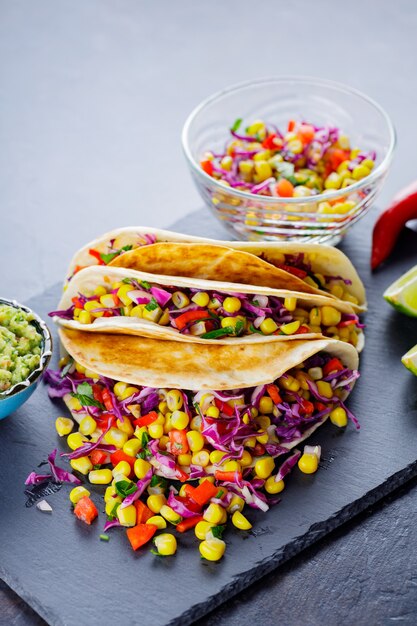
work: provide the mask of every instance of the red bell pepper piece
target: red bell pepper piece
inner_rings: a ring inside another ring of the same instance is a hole
[[[203,516],[196,515],[198,516],[188,518],[176,525],[176,530],[181,533],[185,532],[195,527],[198,523],[204,519]]]
[[[90,255],[97,259],[99,265],[103,265],[105,264],[100,254],[97,250],[93,249],[90,249],[89,252]]]
[[[103,414],[102,416],[94,418],[97,424],[98,428],[103,430],[107,428],[110,419],[110,427],[114,426],[116,422],[116,416],[112,414]]]
[[[104,388],[102,392],[102,401],[107,411],[111,412],[114,408],[113,402],[112,398],[108,389]]]
[[[298,329],[294,334],[296,335],[301,334],[305,334],[310,332],[309,328],[307,326],[301,325]]]
[[[133,469],[136,458],[128,455],[122,450],[117,450],[117,451],[111,454],[110,455],[110,461],[114,468],[120,461],[126,461],[131,467],[133,471]]]
[[[277,264],[277,267],[302,279],[303,279],[307,276],[307,272],[306,271],[296,267],[284,264]]]
[[[200,162],[201,167],[208,175],[212,176],[213,174],[213,165],[211,161],[207,160]]]
[[[149,412],[149,413],[134,420],[133,421],[133,425],[138,427],[147,426],[151,424],[157,420],[158,416],[157,412],[153,411]]]
[[[157,526],[153,524],[140,523],[133,527],[127,529],[126,533],[133,550],[136,550],[144,545],[149,542],[157,530]]]
[[[392,251],[400,233],[407,221],[417,219],[417,180],[396,195],[388,207],[379,217],[374,225],[372,246],[371,263],[372,270],[374,270],[384,261],[388,258]]]
[[[296,124],[295,120],[292,119],[288,121],[287,131],[290,132],[294,130]]]
[[[149,519],[155,515],[149,508],[149,507],[140,500],[136,500],[134,504],[136,509],[137,514],[136,519],[136,524],[145,524]]]
[[[302,399],[300,403],[301,407],[300,408],[301,412],[306,415],[310,415],[313,413],[314,409],[314,404],[306,399]]]
[[[188,497],[176,495],[174,499],[184,504],[187,508],[196,513],[196,515],[200,513],[201,507],[201,505],[197,503],[194,499]]]
[[[233,416],[234,414],[234,409],[230,405],[223,401],[218,399],[219,398],[215,398],[214,401],[215,405],[219,410],[222,414],[223,413],[228,416]]]
[[[192,494],[194,493],[195,489],[196,488],[189,484],[185,484],[182,490],[185,495],[189,498],[192,498]]]
[[[275,384],[268,384],[266,387],[267,392],[270,397],[275,405],[279,405],[282,401],[281,397],[279,393],[278,388]]]
[[[88,496],[83,496],[77,503],[74,508],[74,513],[77,518],[89,525],[91,524],[94,519],[98,516],[98,511],[96,507],[92,501]]]
[[[194,311],[188,311],[182,314],[175,319],[175,324],[178,330],[182,330],[191,322],[209,318],[211,317],[207,311],[196,310]]]
[[[190,499],[194,500],[200,507],[204,506],[208,502],[216,495],[218,491],[218,487],[214,486],[209,480],[204,480],[200,485],[193,490],[192,494],[190,494]]]
[[[95,383],[92,385],[93,395],[94,399],[99,402],[102,403],[102,394],[103,388],[99,385]]]
[[[107,461],[108,455],[106,452],[99,450],[95,449],[90,453],[89,457],[91,462],[94,466],[97,465],[101,465],[105,463]]]
[[[176,464],[175,471],[177,479],[181,482],[186,482],[188,479],[189,481],[189,475],[184,471],[177,465]]]
[[[78,297],[73,297],[72,299],[72,303],[74,304],[76,308],[84,309],[84,304],[82,300]]]
[[[328,408],[324,403],[317,401],[316,401],[312,404],[314,404],[314,408],[319,412],[326,410]],[[329,410],[330,412],[330,409]]]
[[[262,146],[264,149],[271,150],[277,150],[281,148],[283,144],[282,140],[275,134],[271,134],[262,142]]]
[[[340,371],[344,369],[344,367],[340,360],[337,358],[332,358],[323,366],[322,370],[325,377],[334,372]]]
[[[241,472],[235,471],[222,471],[218,470],[215,472],[215,476],[216,480],[218,480],[230,482],[237,482],[241,480],[242,480],[242,476]]]
[[[186,454],[189,450],[189,446],[185,430],[179,430],[173,429],[169,432],[170,448],[170,452],[174,455]]]
[[[337,328],[342,328],[347,327],[351,325],[356,325],[358,321],[354,320],[346,320],[341,322],[337,325]]]
[[[76,265],[74,269],[74,275],[82,269],[85,269],[83,268],[87,266]]]

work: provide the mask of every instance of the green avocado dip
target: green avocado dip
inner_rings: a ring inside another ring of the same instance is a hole
[[[30,322],[34,319],[33,315],[22,310],[6,305],[0,305],[0,393],[7,390],[14,385],[27,379],[30,374],[40,363],[42,340],[42,336]]]

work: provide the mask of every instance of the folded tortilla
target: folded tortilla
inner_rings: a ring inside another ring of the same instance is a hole
[[[90,296],[98,286],[108,287],[115,282],[121,282],[125,279],[155,283],[161,286],[171,286],[188,288],[200,291],[214,291],[229,294],[238,293],[261,296],[273,296],[283,299],[292,297],[297,298],[297,306],[309,310],[318,306],[330,306],[348,315],[355,314],[349,303],[315,294],[308,294],[287,290],[233,283],[156,275],[123,268],[104,266],[96,266],[83,269],[73,277],[64,293],[58,306],[59,311],[69,309],[72,304],[72,299],[80,294]],[[117,316],[113,317],[98,317],[88,324],[83,324],[76,320],[59,317],[54,318],[60,325],[69,328],[93,332],[136,335],[167,340],[171,339],[181,342],[204,343],[244,344],[294,340],[294,335],[265,335],[256,333],[242,336],[229,336],[216,339],[208,339],[195,335],[182,333],[170,326],[164,326],[142,318],[126,316]],[[305,333],[303,339],[321,338],[321,334]],[[363,347],[363,333],[358,334],[358,351]]]
[[[302,243],[220,241],[147,227],[127,227],[110,232],[89,243],[77,252],[71,262],[68,272],[69,279],[79,268],[98,264],[97,255],[103,255],[106,264],[130,268],[150,273],[222,280],[241,283],[254,284],[309,293],[319,294],[334,297],[327,291],[311,285],[293,273],[282,268],[283,256],[303,259],[311,268],[311,273],[321,275],[331,279],[344,281],[346,292],[358,300],[358,304],[351,303],[355,311],[366,311],[366,296],[364,287],[354,267],[346,255],[336,248],[326,245]],[[194,259],[191,268],[188,262],[189,258]],[[187,244],[194,244],[187,250]],[[215,276],[220,269],[221,275]]]

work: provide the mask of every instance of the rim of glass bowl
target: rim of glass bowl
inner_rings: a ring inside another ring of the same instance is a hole
[[[381,114],[387,125],[390,141],[387,153],[381,163],[366,177],[343,189],[343,195],[356,191],[370,184],[386,171],[392,159],[396,143],[396,132],[389,116],[383,108],[375,100],[356,89],[339,82],[306,76],[295,76],[284,75],[277,77],[269,77],[241,82],[226,88],[211,95],[194,108],[186,120],[182,130],[182,145],[188,163],[196,173],[220,191],[239,197],[243,200],[261,201],[266,204],[276,205],[278,201],[285,204],[309,204],[336,198],[342,194],[340,189],[330,191],[307,197],[301,197],[282,198],[278,196],[265,196],[225,186],[216,179],[208,175],[195,160],[191,153],[189,142],[189,136],[190,128],[196,116],[210,104],[228,94],[250,86],[289,81],[296,83],[309,84],[316,87],[321,85],[327,87],[357,96],[371,105]]]
[[[40,363],[38,367],[33,370],[25,380],[15,384],[8,389],[0,393],[0,401],[13,395],[17,394],[24,389],[31,386],[36,381],[46,368],[48,366],[52,353],[52,345],[53,347],[52,337],[49,329],[45,322],[30,308],[21,304],[15,300],[0,297],[0,305],[5,304],[14,308],[22,310],[33,315],[37,330],[41,332],[43,342]]]

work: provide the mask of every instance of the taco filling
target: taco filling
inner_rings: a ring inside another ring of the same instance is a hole
[[[290,369],[271,384],[226,391],[190,391],[134,386],[97,375],[66,357],[60,371],[46,373],[50,396],[63,398],[77,420],[83,433],[83,441],[68,455],[71,460],[93,456],[97,461],[97,450],[102,452],[100,465],[110,463],[109,453],[133,448],[132,463],[139,458],[146,461],[144,468],[168,479],[185,481],[213,475],[220,486],[226,483],[231,494],[238,493],[253,506],[252,496],[256,494],[257,508],[267,508],[268,493],[273,493],[273,482],[282,479],[276,472],[273,460],[278,456],[282,462],[291,448],[308,436],[328,418],[337,426],[346,426],[349,419],[359,428],[359,423],[343,403],[359,375],[357,370],[348,369],[342,360],[322,351],[307,359],[302,364]]]
[[[48,315],[70,320],[75,320],[84,325],[95,323],[99,318],[120,317],[138,318],[170,328],[181,335],[190,335],[207,340],[257,334],[265,336],[278,335],[296,335],[314,333],[341,340],[357,346],[362,327],[356,314],[344,313],[329,305],[302,308],[295,297],[282,297],[236,293],[226,293],[215,290],[202,291],[187,287],[164,286],[133,278],[125,278],[121,281],[106,285],[104,280],[90,293],[80,293],[72,299],[72,304],[69,308],[52,312]]]

